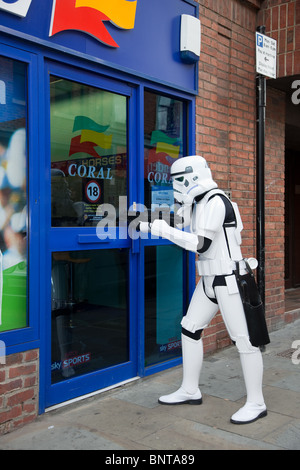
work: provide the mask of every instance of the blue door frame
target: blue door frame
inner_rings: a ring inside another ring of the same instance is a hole
[[[137,336],[138,332],[136,324],[137,309],[136,294],[136,288],[131,288],[138,284],[137,260],[138,252],[137,247],[129,237],[125,239],[120,238],[100,240],[97,236],[95,227],[75,227],[71,228],[51,227],[51,210],[50,203],[51,199],[50,168],[50,85],[45,91],[46,139],[47,143],[46,164],[47,181],[45,194],[47,203],[46,214],[46,231],[47,257],[45,261],[46,295],[45,307],[46,311],[46,373],[45,377],[46,387],[46,407],[77,397],[128,379],[138,375],[137,366]],[[129,249],[129,277],[128,282],[129,308],[129,328],[128,332],[129,356],[128,362],[73,378],[56,384],[51,384],[51,276],[51,252],[64,251],[115,249]],[[134,111],[136,104],[135,89],[127,85],[89,72],[77,70],[50,61],[45,64],[45,83],[49,82],[50,74],[62,78],[74,81],[125,96],[127,100],[128,156],[127,178],[128,182],[128,202],[130,206],[137,198],[137,184],[136,161],[137,149],[136,135],[133,131],[136,126],[136,115]]]

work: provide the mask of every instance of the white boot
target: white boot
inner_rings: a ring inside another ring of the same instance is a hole
[[[183,378],[181,387],[176,391],[168,395],[163,396],[158,399],[159,403],[168,405],[187,404],[198,405],[202,403],[202,396],[199,387],[199,378],[203,361],[203,346],[202,339],[196,341],[182,334],[182,345],[183,367]]]
[[[246,424],[254,421],[267,415],[267,411],[262,392],[263,363],[261,353],[259,350],[252,353],[240,353],[241,362],[245,383],[247,394],[247,400],[245,405],[232,416],[230,421],[235,424]]]

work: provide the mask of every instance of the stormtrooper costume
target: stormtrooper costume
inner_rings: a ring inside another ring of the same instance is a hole
[[[186,404],[202,404],[202,396],[198,385],[203,359],[203,346],[201,336],[203,330],[210,322],[219,309],[229,334],[238,349],[247,393],[246,404],[231,417],[231,422],[237,424],[245,424],[267,415],[267,411],[262,392],[263,361],[260,349],[252,345],[250,341],[243,307],[234,272],[236,266],[234,262],[238,261],[241,273],[245,272],[245,265],[240,248],[242,224],[237,206],[226,197],[225,193],[217,188],[205,159],[199,156],[190,156],[178,160],[171,166],[171,174],[173,181],[174,197],[182,206],[178,212],[183,218],[183,224],[178,228],[171,227],[163,220],[155,220],[152,224],[140,223],[141,231],[146,232],[150,230],[152,234],[168,239],[183,248],[198,254],[197,268],[201,278],[195,290],[186,315],[181,322],[182,334],[183,377],[181,387],[173,393],[159,398],[159,403],[168,405]],[[248,261],[253,269],[257,263],[253,258]],[[181,230],[189,225],[189,231]]]

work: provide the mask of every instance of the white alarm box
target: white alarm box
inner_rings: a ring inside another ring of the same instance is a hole
[[[181,23],[180,46],[180,53],[181,59],[185,62],[189,63],[193,63],[198,61],[200,57],[201,41],[201,23],[199,19],[193,16],[184,14],[181,17]]]

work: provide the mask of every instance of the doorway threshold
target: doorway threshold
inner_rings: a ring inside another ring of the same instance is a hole
[[[141,377],[137,376],[110,386],[81,396],[63,402],[49,407],[45,409],[45,413],[53,411],[58,409],[72,404],[92,397],[99,394],[109,391],[116,388],[121,387],[137,380]]]

